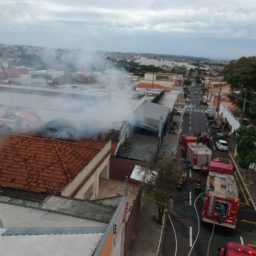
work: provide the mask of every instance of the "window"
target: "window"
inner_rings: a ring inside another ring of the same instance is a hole
[[[222,216],[226,216],[228,212],[228,204],[223,202],[217,201],[215,201],[215,205],[214,210],[215,212],[220,214]]]

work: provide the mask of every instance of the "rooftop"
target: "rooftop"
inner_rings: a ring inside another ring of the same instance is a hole
[[[0,140],[1,144],[0,153],[0,186],[34,191],[55,194],[59,194],[68,183],[94,158],[106,144],[106,141],[81,140],[77,141],[68,141],[52,139],[48,139],[31,136],[21,135],[0,134]]]
[[[145,102],[135,111],[135,118],[136,126],[137,126],[151,130],[158,133],[160,121],[161,117],[164,124],[166,120],[169,113],[170,113],[170,109],[168,107],[159,105],[155,103]]]
[[[52,255],[57,255],[68,256],[73,255],[80,256],[89,255],[93,255],[93,251],[97,248],[97,244],[98,244],[103,234],[101,233],[90,233],[86,234],[70,234],[30,235],[20,235],[0,236],[0,242],[1,254],[7,256],[30,256],[35,255],[39,256]]]
[[[170,92],[171,91],[171,87],[163,85],[157,83],[147,82],[149,83],[143,82],[141,82],[136,85],[137,88],[150,89],[150,90],[157,89],[157,90],[162,89],[166,92]]]
[[[233,175],[225,174],[218,173],[210,171],[207,178],[207,186],[206,190],[213,196],[229,199],[238,199],[238,192],[236,184],[236,182]]]
[[[104,198],[108,198],[120,196],[124,195],[125,191],[125,183],[122,181],[110,179],[109,180],[101,179],[100,178],[99,191],[100,192],[97,198],[98,199]],[[128,208],[129,210],[132,209],[133,203],[136,198],[137,198],[140,188],[141,187],[137,184],[129,183],[128,181],[127,185],[128,197]]]
[[[154,157],[156,153],[159,141],[159,138],[157,137],[150,136],[141,134],[137,134],[133,133],[126,141],[124,145],[120,148],[117,154],[119,156],[123,158],[138,160],[146,162],[151,161]]]

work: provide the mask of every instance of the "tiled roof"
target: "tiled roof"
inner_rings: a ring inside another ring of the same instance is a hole
[[[162,89],[166,92],[170,92],[171,90],[171,88],[163,85],[157,84],[153,83],[155,84],[149,83],[140,83],[135,87],[139,88],[150,89]]]
[[[54,194],[60,194],[65,185],[66,185],[88,164],[105,145],[108,142],[104,141],[83,140],[77,141],[65,141],[53,139],[48,139],[23,135],[6,135],[0,134],[0,186],[29,190],[37,192],[44,192]]]

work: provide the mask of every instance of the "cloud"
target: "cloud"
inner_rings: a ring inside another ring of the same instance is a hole
[[[122,42],[116,42],[116,38],[129,35],[136,38],[139,34],[153,34],[157,37],[161,35],[186,36],[190,37],[235,38],[256,38],[256,0],[246,0],[242,1],[238,0],[199,0],[195,1],[187,0],[180,1],[176,0],[171,1],[167,0],[142,0],[138,1],[132,0],[85,0],[64,1],[52,0],[41,1],[31,0],[16,1],[12,0],[2,0],[0,3],[0,30],[2,34],[3,41],[6,37],[9,42],[19,30],[24,31],[24,37],[30,37],[32,42],[40,41],[47,44],[45,37],[48,38],[48,45],[82,47],[84,41],[86,47],[97,47],[103,41],[105,36],[113,35],[113,45],[117,45]],[[47,32],[51,36],[47,37]]]
[[[0,17],[9,23],[17,23],[23,25],[37,24],[44,23],[49,25],[53,23],[61,25],[62,24],[73,26],[78,26],[92,28],[104,26],[106,30],[137,32],[138,31],[154,31],[164,33],[174,32],[189,33],[197,33],[206,35],[213,34],[218,35],[223,34],[252,36],[256,36],[256,29],[251,30],[256,21],[256,3],[252,0],[241,1],[235,0],[225,2],[217,0],[192,2],[190,1],[171,1],[173,2],[163,0],[157,1],[119,1],[71,1],[52,1],[36,1],[28,0],[26,1],[1,1],[0,6],[2,11]]]

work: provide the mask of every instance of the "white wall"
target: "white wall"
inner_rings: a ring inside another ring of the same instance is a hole
[[[108,164],[109,165],[110,152],[111,148],[111,141],[109,141],[99,153],[91,160],[87,166],[85,166],[83,170],[79,173],[77,175],[63,190],[61,194],[63,196],[69,197],[73,195],[73,194],[81,184],[92,171],[94,171],[94,173],[90,178],[79,190],[75,195],[74,197],[76,198],[83,199],[84,194],[88,188],[89,189],[92,184],[94,184],[94,186],[93,197],[98,196],[97,195],[99,191],[99,176],[102,171],[107,167],[109,172]],[[107,177],[109,177],[109,174],[107,174]]]
[[[240,123],[239,122],[230,111],[222,102],[220,105],[219,113],[222,114],[223,117],[226,118],[229,123],[232,127],[231,133],[232,132],[240,127]]]

